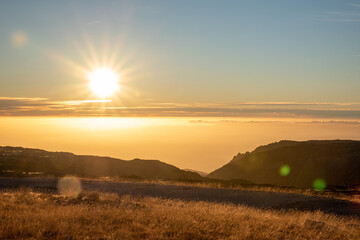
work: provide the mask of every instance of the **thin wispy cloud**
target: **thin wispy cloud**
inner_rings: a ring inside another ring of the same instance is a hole
[[[296,118],[355,119],[360,119],[360,103],[329,103],[315,102],[311,103],[281,102],[239,103],[194,103],[190,104],[184,103],[156,102],[135,106],[120,106],[110,100],[85,100],[63,101],[54,101],[49,99],[37,98],[0,98],[0,116],[101,116],[136,117],[232,117],[291,118]]]
[[[360,3],[348,3],[349,7],[350,6],[356,7],[360,9]]]
[[[4,100],[19,101],[39,101],[46,100],[49,98],[34,98],[18,97],[0,97],[0,100]]]
[[[87,26],[94,25],[99,23],[99,21],[95,20],[96,21],[92,21],[85,24],[85,26]]]
[[[60,103],[67,105],[79,105],[89,103],[108,103],[113,101],[111,100],[76,100],[72,101],[53,102],[56,104],[62,104]]]
[[[360,4],[356,3],[349,3],[345,5],[346,9],[337,11],[325,11],[317,15],[316,18],[318,20],[334,22],[360,22]]]

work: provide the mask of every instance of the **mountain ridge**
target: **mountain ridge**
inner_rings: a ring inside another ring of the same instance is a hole
[[[315,181],[319,179],[329,185],[355,185],[360,184],[360,141],[350,140],[322,140],[294,141],[285,140],[258,147],[251,152],[236,155],[230,162],[207,175],[208,178],[226,180],[230,180],[239,178],[253,182],[256,184],[269,184],[281,186],[306,187],[306,188],[313,187]]]
[[[32,176],[57,176],[72,175],[80,177],[115,177],[124,178],[193,181],[209,182],[218,181],[228,184],[259,184],[307,188],[313,188],[315,180],[321,179],[325,185],[339,186],[360,185],[360,141],[352,140],[315,140],[303,141],[283,140],[254,148],[253,152],[239,153],[228,163],[203,177],[197,171],[184,169],[165,163],[159,160],[145,160],[137,158],[130,160],[124,160],[107,156],[79,155],[68,152],[54,152],[33,148],[14,147],[8,146],[0,147],[0,176],[13,176],[17,177]]]
[[[52,152],[40,149],[6,146],[0,147],[0,175],[5,176],[14,175],[18,176],[25,175],[49,175],[57,176],[72,175],[80,177],[131,177],[147,179],[189,180],[200,180],[201,176],[196,173],[182,170],[172,165],[156,160],[144,160],[136,158],[132,160],[124,160],[116,158],[102,156],[84,155],[78,155],[67,152]]]

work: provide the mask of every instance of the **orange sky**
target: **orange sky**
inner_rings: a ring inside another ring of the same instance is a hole
[[[209,172],[221,166],[229,161],[239,152],[251,151],[258,146],[285,139],[292,140],[331,139],[349,139],[360,140],[360,123],[356,121],[325,121],[317,119],[255,119],[233,118],[117,118],[81,118],[37,117],[0,117],[0,145],[19,146],[37,148],[53,151],[67,151],[79,154],[89,154],[116,157],[127,160],[135,158],[152,159],[157,159],[181,168],[189,168]]]

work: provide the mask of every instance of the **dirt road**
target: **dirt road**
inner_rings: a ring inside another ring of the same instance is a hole
[[[179,186],[149,183],[117,182],[85,180],[81,180],[82,189],[87,190],[93,190],[105,192],[116,193],[122,195],[128,195],[157,197],[175,199],[179,199],[189,201],[197,201],[220,202],[245,205],[258,208],[267,209],[295,209],[304,211],[309,210],[318,210],[339,215],[354,215],[360,218],[360,205],[349,201],[336,199],[287,193],[266,192],[254,191],[248,191],[232,189],[211,188],[207,188],[187,186]],[[18,188],[22,186],[30,187],[38,191],[46,191],[57,192],[57,184],[58,180],[54,178],[0,178],[0,189]]]

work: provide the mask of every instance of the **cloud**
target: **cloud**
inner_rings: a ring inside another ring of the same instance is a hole
[[[0,110],[10,110],[15,109],[21,107],[37,107],[42,105],[46,105],[48,104],[44,101],[48,100],[45,98],[16,98],[4,97],[0,97]]]
[[[360,8],[360,3],[348,3],[349,6],[354,6],[352,7]]]
[[[321,13],[316,16],[316,19],[324,21],[337,22],[360,22],[360,4],[356,3],[347,3],[345,9],[340,11],[326,11]]]
[[[99,107],[100,107],[111,102],[111,100],[86,100],[64,101],[53,101],[47,98],[26,98],[0,97],[0,116],[55,116],[64,115],[69,116],[81,114],[82,113],[77,113],[79,110],[87,108],[94,111]],[[83,115],[86,115],[85,111]]]
[[[226,119],[216,120],[207,120],[209,119],[203,120],[190,120],[189,123],[196,124],[226,124],[231,123],[229,124],[236,123],[260,123],[258,122],[265,123],[278,123],[289,122],[318,124],[322,124],[326,123],[335,124],[357,125],[360,125],[360,121],[358,120],[333,120],[325,119],[321,120],[303,119],[269,119],[271,118],[263,119],[262,118],[256,119],[247,119],[243,118],[238,120],[236,119],[224,120]]]
[[[92,21],[85,24],[85,26],[87,26],[94,25],[99,23],[99,21],[95,20],[96,21]]]
[[[44,98],[12,98],[2,97],[0,100],[0,116],[101,116],[141,117],[158,117],[162,116],[167,117],[227,117],[260,118],[310,118],[333,119],[360,119],[360,103],[334,103],[312,102],[308,103],[286,102],[269,102],[229,103],[194,103],[190,104],[184,103],[156,102],[149,102],[145,104],[136,106],[130,106],[120,105],[110,100],[84,100],[62,101],[55,101]]]
[[[5,100],[20,101],[22,100],[27,101],[35,101],[46,100],[49,98],[34,98],[18,97],[0,97],[0,100]]]

